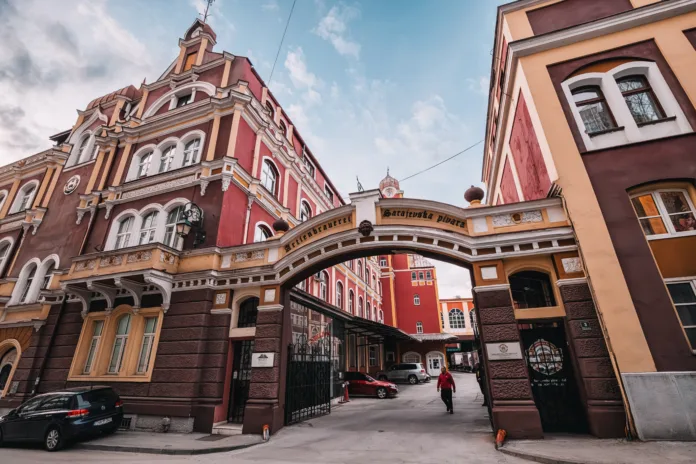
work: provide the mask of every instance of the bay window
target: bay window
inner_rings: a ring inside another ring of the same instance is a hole
[[[117,374],[121,369],[123,361],[123,357],[126,347],[130,326],[131,318],[130,314],[126,314],[119,319],[117,325],[116,335],[114,340],[110,362],[109,361],[108,373],[113,374]]]

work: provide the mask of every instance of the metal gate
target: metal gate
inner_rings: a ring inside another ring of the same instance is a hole
[[[254,344],[254,340],[246,340],[244,341],[236,342],[234,346],[234,357],[228,416],[228,421],[232,423],[243,423],[245,409],[249,394],[251,371],[251,356],[253,352]]]
[[[332,381],[332,346],[331,341],[328,337],[312,343],[302,341],[288,346],[288,360],[285,413],[285,424],[288,425],[306,420],[313,417],[330,413],[331,405]]]
[[[548,432],[587,433],[587,422],[580,400],[567,345],[563,325],[559,322],[519,324],[520,332],[524,348],[524,354],[528,367],[534,400],[540,414],[543,431]]]

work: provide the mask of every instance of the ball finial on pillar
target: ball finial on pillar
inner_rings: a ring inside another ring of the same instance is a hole
[[[470,207],[475,207],[480,205],[485,195],[484,191],[480,187],[476,187],[472,185],[469,189],[468,188],[464,194],[465,200],[470,203]]]
[[[272,226],[277,235],[281,236],[289,230],[289,225],[286,221],[281,218],[280,218],[273,222]]]

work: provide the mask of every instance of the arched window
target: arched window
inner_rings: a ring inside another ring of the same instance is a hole
[[[7,198],[7,191],[4,191],[0,192],[0,211],[2,208]]]
[[[372,319],[372,307],[370,302],[368,301],[366,304],[365,318],[368,319]]]
[[[682,234],[696,231],[696,210],[687,190],[668,189],[670,190],[660,190],[635,196],[631,199],[640,223],[645,235],[650,237]]]
[[[177,206],[168,212],[165,226],[164,245],[177,249],[180,247],[181,239],[176,232],[176,226],[177,222],[183,219],[184,206]]]
[[[663,119],[665,115],[646,77],[642,75],[633,75],[617,79],[616,82],[633,117],[636,123],[640,124]]]
[[[163,149],[160,155],[160,158],[158,172],[163,173],[169,171],[173,166],[173,164],[176,147],[174,144]]]
[[[306,201],[302,201],[301,203],[300,212],[300,222],[304,222],[308,220],[312,217],[312,213],[308,203]]]
[[[343,284],[341,281],[337,281],[336,284],[336,288],[335,305],[340,308],[343,309]]]
[[[422,358],[420,354],[415,352],[406,352],[402,357],[404,363],[420,363]]]
[[[96,320],[93,325],[92,336],[90,342],[89,348],[85,362],[83,370],[83,374],[90,374],[94,363],[94,359],[99,345],[103,331],[104,325],[104,320]]]
[[[306,291],[306,280],[302,280],[295,286],[299,289],[303,291]]]
[[[550,279],[548,275],[544,273],[535,271],[522,271],[509,276],[509,281],[514,307],[517,309],[548,307],[556,306],[555,297],[552,288]]]
[[[415,305],[420,305],[420,296],[417,294],[415,294],[413,298],[414,304]]]
[[[263,164],[261,179],[261,183],[273,196],[277,195],[276,189],[277,191],[278,175],[276,169],[270,161],[265,160]]]
[[[600,133],[615,128],[616,124],[613,116],[602,91],[599,86],[586,86],[577,88],[572,91],[573,99],[582,118],[587,134],[593,134]]]
[[[31,267],[27,275],[27,278],[19,298],[19,304],[28,302],[27,299],[31,287],[37,270],[37,264],[31,264]]]
[[[11,242],[7,241],[0,243],[0,278],[4,270],[5,265],[8,261],[9,256],[11,248]]]
[[[141,155],[138,161],[137,171],[136,178],[141,178],[147,176],[149,171],[153,156],[153,152],[148,152],[142,155]]]
[[[368,287],[370,286],[370,276],[369,271],[366,271],[365,274],[365,280]]]
[[[108,368],[108,373],[113,374],[117,374],[121,369],[123,361],[123,356],[126,346],[130,329],[131,318],[131,314],[125,314],[117,321],[116,330],[116,334],[115,336]]]
[[[120,249],[128,247],[130,242],[131,232],[133,226],[134,220],[134,216],[128,216],[120,220],[118,227],[114,249]]]
[[[195,164],[199,162],[200,148],[201,150],[200,143],[201,142],[200,138],[195,138],[187,143],[184,148],[183,166],[189,166]]]
[[[36,193],[37,187],[37,182],[32,182],[24,185],[18,192],[12,209],[12,213],[24,211],[31,208]]]
[[[87,149],[89,144],[90,138],[90,134],[86,134],[80,142],[76,157],[76,163],[78,164],[86,161],[87,153]]]
[[[139,243],[140,245],[154,242],[156,233],[157,225],[158,211],[152,211],[144,217],[140,230]]]
[[[372,275],[372,281],[374,286],[377,287],[378,283],[376,276],[376,275],[374,272]]]
[[[13,347],[4,353],[0,357],[0,396],[2,395],[3,391],[7,385],[10,376],[12,372],[13,368],[17,361],[17,349]]]
[[[49,286],[52,277],[56,267],[55,262],[52,261],[48,266],[42,280],[40,290],[46,290]]]
[[[326,271],[321,271],[321,278],[319,282],[319,297],[323,300],[329,302],[328,295],[329,274]]]
[[[275,111],[271,102],[267,100],[266,104],[266,108],[269,113],[270,119],[273,120],[275,116]]]
[[[358,277],[362,278],[363,276],[363,268],[362,261],[360,260],[358,260],[357,265],[357,273]]]
[[[358,301],[357,316],[362,317],[363,315],[363,298],[360,296],[358,299]]]
[[[449,311],[449,322],[450,328],[455,329],[466,329],[466,323],[465,325],[466,319],[464,314],[459,308],[455,308]]]
[[[416,322],[416,333],[418,334],[422,334],[423,332],[423,325],[421,321],[417,321],[419,322]]]
[[[378,312],[378,321],[381,323],[385,322],[384,321],[384,314],[383,310],[380,309]]]
[[[156,332],[158,317],[147,317],[144,321],[143,336],[140,349],[136,371],[137,374],[143,374],[147,372],[150,364],[151,355],[153,349]]]
[[[266,226],[261,224],[257,224],[254,235],[254,242],[264,242],[273,236],[271,232]]]
[[[379,282],[378,287],[378,291],[381,296],[382,294],[382,284],[383,283]]]
[[[279,127],[280,131],[283,135],[283,136],[287,137],[288,131],[286,124],[281,120],[279,124]]]
[[[348,312],[352,314],[353,314],[354,310],[354,294],[353,290],[349,290],[348,301]]]
[[[259,298],[252,297],[245,300],[240,304],[240,307],[237,325],[238,328],[244,328],[255,327],[257,319],[258,313]]]

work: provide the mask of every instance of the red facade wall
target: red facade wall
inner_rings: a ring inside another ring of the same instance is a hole
[[[250,214],[250,218],[248,231],[247,236],[247,243],[253,243],[256,224],[260,221],[265,222],[270,228],[272,225],[275,220],[276,219],[272,216],[263,208],[257,203],[255,202],[252,206]]]
[[[240,245],[243,241],[243,237],[247,205],[247,194],[239,188],[233,183],[223,195],[218,230],[217,246],[224,247]]]
[[[438,312],[438,302],[436,286],[436,281],[431,285],[413,286],[411,282],[411,273],[408,267],[408,255],[404,254],[392,255],[392,265],[394,269],[394,294],[396,305],[398,327],[408,333],[416,334],[416,322],[423,322],[423,333],[440,333],[440,324]],[[414,305],[414,297],[417,293],[420,297],[420,305]],[[385,311],[385,322],[387,317],[388,301],[383,299]],[[383,293],[387,286],[383,282]]]
[[[508,159],[506,159],[503,170],[502,178],[501,179],[500,188],[504,203],[512,203],[519,202],[519,198],[514,180],[511,166]]]
[[[229,115],[221,118],[220,123],[217,143],[215,149],[214,158],[217,159],[224,157],[227,153],[228,145],[231,133],[231,129],[232,125],[233,115]],[[201,159],[205,159],[205,155],[203,155]]]
[[[248,173],[252,174],[253,161],[256,135],[246,121],[242,118],[240,121],[234,155],[239,161],[239,165]]]
[[[297,191],[299,187],[298,183],[291,175],[288,180],[288,192],[287,203],[285,206],[289,209],[291,214],[295,217],[297,210]]]
[[[510,139],[510,148],[515,164],[525,201],[540,199],[546,197],[551,184],[538,140],[534,130],[526,102],[523,95],[520,91]]]

